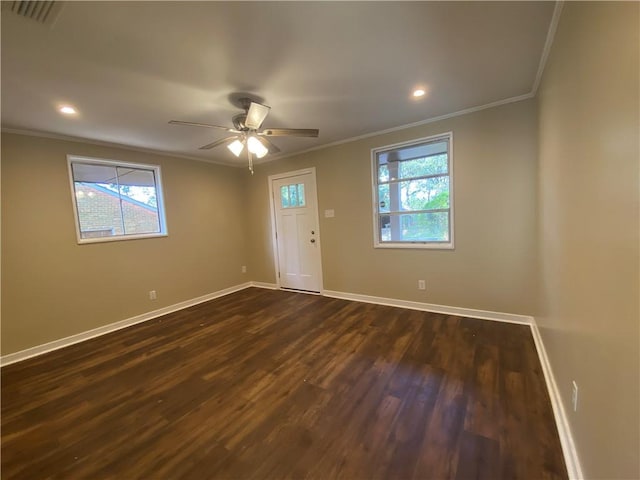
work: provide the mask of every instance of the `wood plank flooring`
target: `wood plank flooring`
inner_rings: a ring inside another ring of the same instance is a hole
[[[251,288],[86,342],[2,368],[2,425],[1,466],[3,479],[208,479],[213,478],[264,479],[279,478],[346,479],[547,479],[568,478],[545,384],[529,327],[422,312],[295,293]]]

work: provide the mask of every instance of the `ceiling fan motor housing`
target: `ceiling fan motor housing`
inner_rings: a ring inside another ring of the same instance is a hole
[[[243,131],[248,131],[249,129],[245,124],[247,115],[246,113],[242,113],[234,116],[232,119],[233,124],[236,130]]]

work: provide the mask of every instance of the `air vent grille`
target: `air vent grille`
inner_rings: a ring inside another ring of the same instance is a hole
[[[30,19],[49,26],[53,24],[59,14],[63,2],[59,1],[41,1],[30,0],[26,1],[1,1],[3,13],[10,12],[22,17]]]

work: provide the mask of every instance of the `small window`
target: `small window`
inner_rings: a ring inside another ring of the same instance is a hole
[[[68,160],[76,222],[78,243],[87,243],[162,236],[167,235],[160,178],[160,167],[151,165],[133,164],[106,160],[69,156]]]
[[[411,248],[453,248],[452,162],[451,147],[452,133],[379,148],[372,150],[374,218],[374,247]]]
[[[300,183],[300,184],[283,185],[281,188],[281,208],[288,208],[305,207],[305,199],[304,184]]]

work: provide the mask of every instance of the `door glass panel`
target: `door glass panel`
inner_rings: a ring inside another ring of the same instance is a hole
[[[281,207],[283,208],[287,208],[290,206],[289,201],[289,191],[288,186],[282,186],[281,189]]]
[[[303,207],[306,205],[305,196],[304,184],[295,184],[285,185],[281,187],[281,208],[288,208]]]

